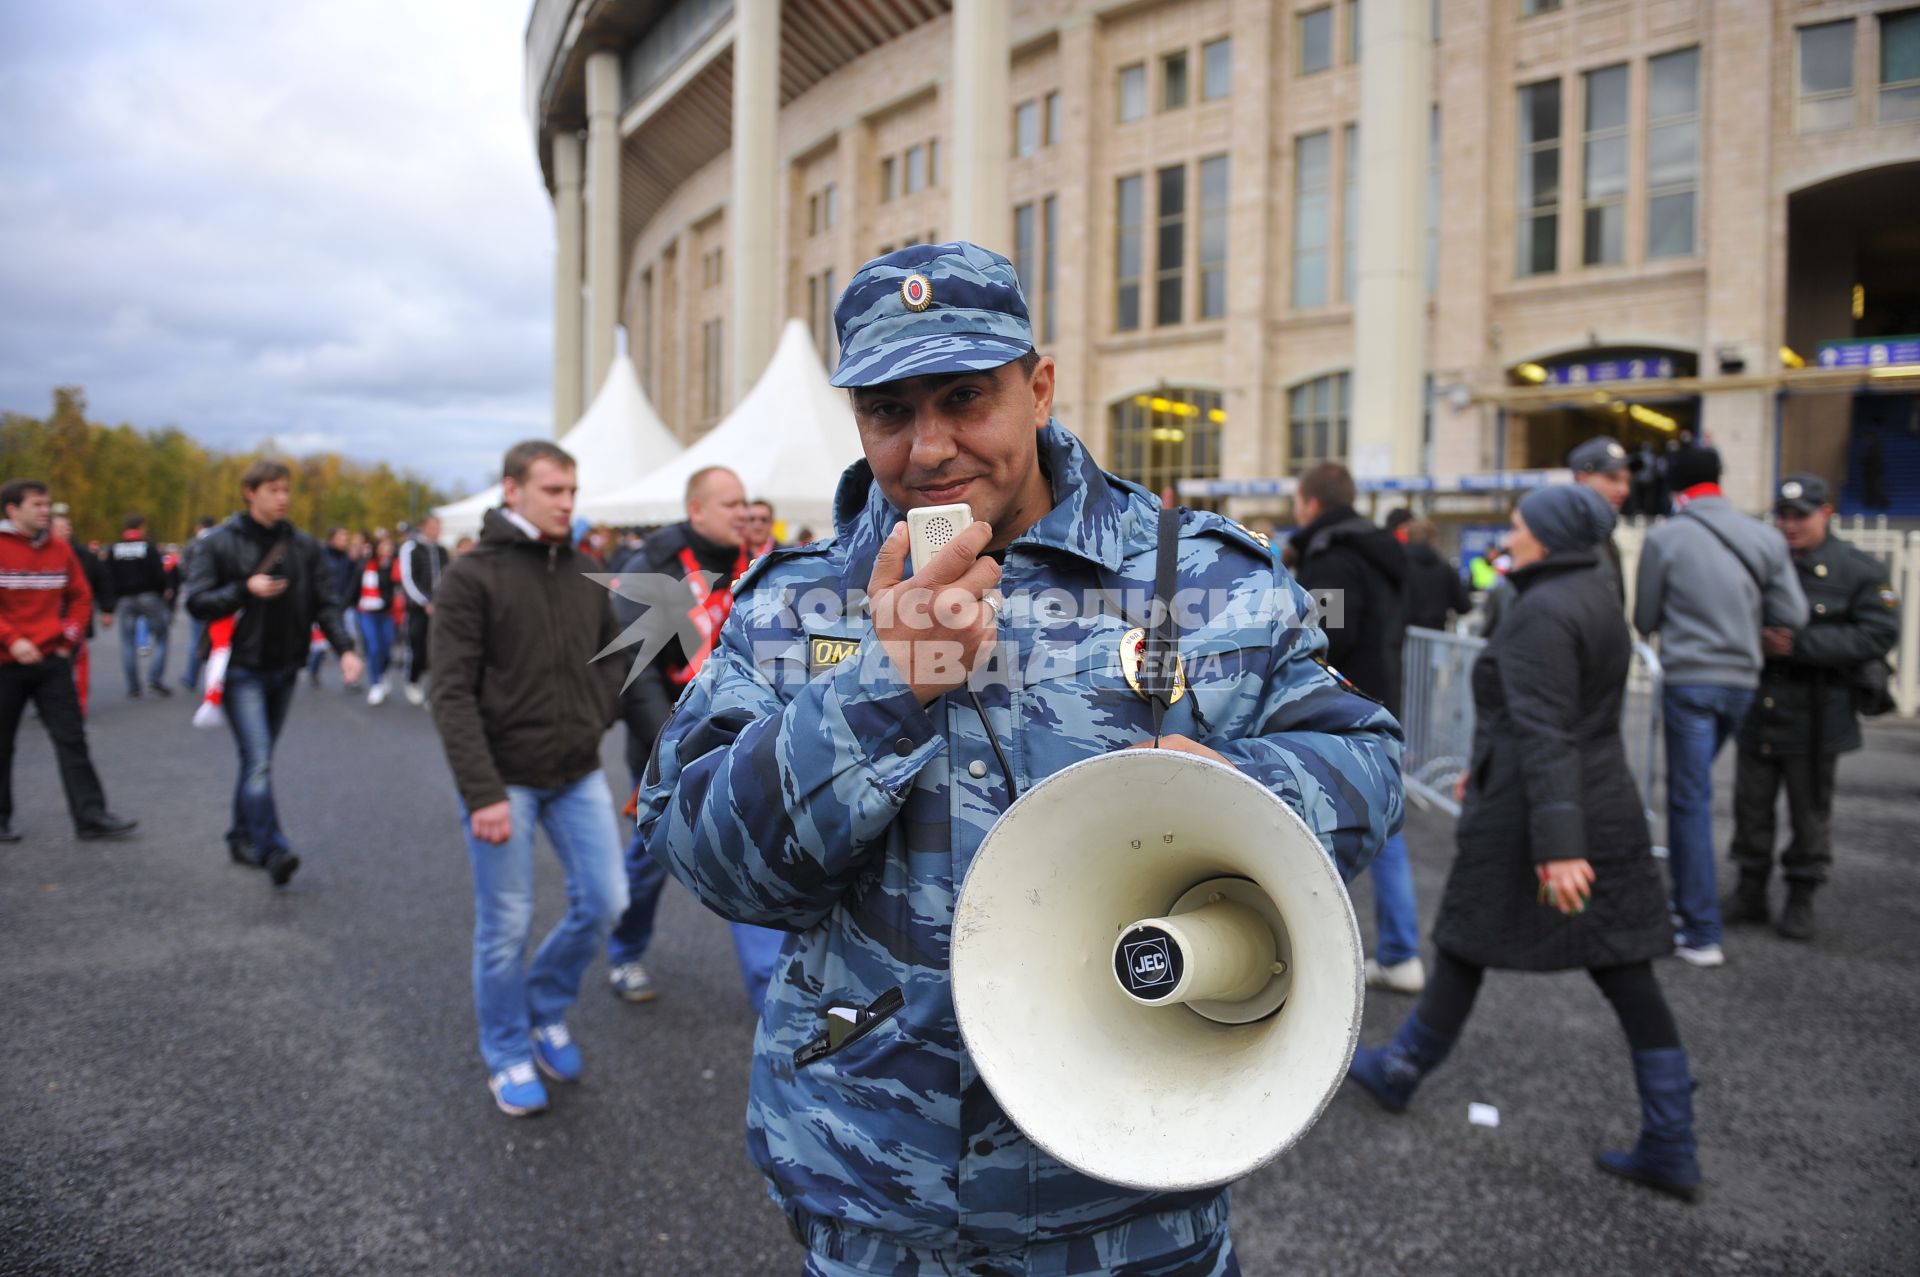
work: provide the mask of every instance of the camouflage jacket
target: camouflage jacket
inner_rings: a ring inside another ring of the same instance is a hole
[[[1224,1216],[1223,1192],[1155,1196],[1089,1179],[1045,1155],[1012,1126],[975,1071],[957,1030],[947,971],[954,894],[984,836],[1009,804],[1007,785],[970,698],[956,693],[922,708],[881,648],[857,605],[879,545],[898,519],[862,461],[848,470],[837,493],[834,540],[770,553],[743,576],[719,648],[682,697],[656,748],[642,792],[639,837],[710,908],[727,918],[791,930],[757,1033],[748,1116],[748,1146],[782,1208],[817,1248],[823,1230],[865,1230],[966,1256],[1107,1232],[1164,1249],[1168,1233]],[[1325,634],[1299,623],[1309,601],[1253,535],[1215,514],[1185,511],[1180,533],[1179,585],[1206,603],[1183,621],[1182,655],[1191,687],[1163,726],[1213,747],[1301,812],[1349,880],[1402,822],[1399,725],[1317,663]],[[1052,422],[1039,441],[1056,505],[1004,555],[1001,669],[977,690],[1020,786],[1151,735],[1149,705],[1122,676],[1118,638],[1151,602],[1159,502],[1146,490],[1100,471],[1073,436]],[[897,1010],[829,1052],[815,1049],[828,1007],[893,1006],[892,989],[904,995]]]

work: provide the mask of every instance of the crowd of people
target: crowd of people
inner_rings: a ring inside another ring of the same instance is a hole
[[[1574,483],[1533,490],[1512,510],[1507,565],[1480,605],[1486,646],[1472,672],[1476,730],[1448,878],[1425,967],[1399,780],[1402,648],[1409,625],[1441,629],[1474,606],[1429,522],[1400,511],[1382,527],[1357,513],[1354,477],[1337,463],[1298,476],[1295,532],[1278,544],[1217,514],[1176,508],[1108,472],[1051,415],[1054,363],[1037,352],[1014,268],[996,253],[962,243],[907,248],[866,264],[837,303],[838,385],[849,393],[864,455],[842,481],[831,538],[777,542],[775,512],[722,466],[689,478],[684,521],[657,530],[579,527],[575,459],[546,440],[514,445],[477,540],[446,551],[440,525],[313,537],[287,524],[291,472],[261,460],[242,479],[243,509],[178,549],[151,545],[137,514],[104,556],[67,544],[45,485],[16,479],[0,490],[0,839],[12,840],[11,746],[28,700],[49,728],[79,836],[125,835],[88,761],[82,709],[92,617],[117,625],[129,694],[166,693],[167,629],[179,604],[193,621],[184,684],[218,705],[239,754],[227,850],[283,886],[300,864],[274,804],[272,756],[303,671],[316,687],[328,657],[379,706],[400,670],[407,702],[428,705],[452,775],[476,901],[471,967],[480,1052],[493,1102],[513,1117],[541,1112],[586,1066],[565,1018],[603,950],[614,995],[641,1004],[658,994],[645,962],[668,875],[730,924],[746,997],[760,1019],[748,1112],[748,1147],[821,1277],[1019,1261],[1020,1271],[1236,1274],[1225,1194],[1140,1192],[1083,1176],[1029,1143],[971,1072],[955,1021],[947,959],[955,892],[973,850],[1022,789],[1076,762],[1123,746],[1175,749],[1237,767],[1299,810],[1346,880],[1372,872],[1377,939],[1366,982],[1419,999],[1388,1043],[1359,1050],[1348,1076],[1387,1109],[1401,1110],[1462,1034],[1487,969],[1586,969],[1622,1023],[1642,1104],[1639,1140],[1600,1166],[1684,1198],[1699,1191],[1692,1073],[1652,963],[1673,952],[1699,968],[1724,964],[1722,924],[1772,921],[1784,937],[1811,938],[1813,894],[1828,875],[1836,755],[1860,747],[1857,711],[1882,708],[1896,602],[1879,564],[1831,535],[1825,482],[1797,474],[1778,486],[1773,527],[1737,512],[1719,492],[1719,456],[1702,444],[1663,457],[1670,502],[1639,555],[1630,619],[1614,521],[1637,496],[1628,449],[1602,437],[1573,450]],[[1170,704],[1103,678],[1137,621],[1118,599],[1153,591],[1163,572],[1229,600],[1263,599],[1234,663]],[[1661,645],[1670,859],[1661,872],[1619,731],[1634,629]],[[1093,601],[1071,630],[1074,656],[1025,686],[989,673],[1059,652],[1029,602],[1063,590]],[[1733,893],[1716,890],[1711,764],[1727,738],[1737,741]],[[910,569],[904,510],[962,501],[976,522]],[[567,878],[566,914],[533,946],[535,830],[543,830]],[[624,722],[628,834],[600,759],[605,732]],[[1783,909],[1769,910],[1779,789],[1793,812]],[[795,611],[795,597],[841,599],[842,612]],[[595,659],[638,637],[640,661]]]

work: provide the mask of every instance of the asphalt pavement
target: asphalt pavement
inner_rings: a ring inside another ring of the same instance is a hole
[[[397,695],[378,708],[340,690],[336,667],[298,693],[275,768],[281,812],[305,863],[287,890],[229,862],[222,841],[235,766],[228,734],[191,728],[192,697],[127,699],[113,634],[96,644],[91,741],[113,808],[142,821],[134,837],[100,844],[73,840],[44,729],[23,724],[14,777],[20,844],[0,848],[0,1274],[794,1274],[801,1258],[744,1153],[742,1123],[752,1026],[724,925],[671,885],[650,964],[663,996],[639,1008],[613,999],[597,962],[571,1021],[588,1074],[536,1120],[510,1120],[493,1108],[475,1046],[469,982],[471,886],[452,788],[429,716]],[[1842,762],[1835,883],[1820,898],[1818,942],[1795,946],[1764,931],[1734,931],[1722,971],[1658,964],[1695,1067],[1706,1198],[1693,1207],[1599,1174],[1591,1153],[1630,1142],[1638,1124],[1627,1050],[1603,1000],[1584,975],[1491,975],[1460,1044],[1403,1116],[1387,1115],[1349,1086],[1295,1150],[1235,1189],[1235,1238],[1246,1273],[1849,1273],[1913,1271],[1920,1232],[1920,859],[1911,830],[1920,794],[1920,729],[1871,729],[1868,750]],[[1416,812],[1408,831],[1427,920],[1451,855],[1450,821]],[[1370,994],[1362,1041],[1389,1036],[1411,1000]],[[556,864],[541,854],[539,932],[559,915],[564,892]],[[1468,1124],[1469,1102],[1496,1106],[1498,1128]],[[607,738],[608,775],[621,775],[621,731]],[[1362,930],[1371,935],[1371,895],[1356,887]]]

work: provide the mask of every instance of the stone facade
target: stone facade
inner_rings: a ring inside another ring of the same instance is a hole
[[[1439,0],[1432,80],[1439,122],[1435,259],[1426,338],[1434,395],[1428,465],[1442,474],[1535,464],[1510,402],[1516,364],[1572,358],[1591,347],[1670,349],[1698,366],[1698,419],[1726,454],[1730,494],[1757,509],[1777,465],[1773,393],[1752,374],[1775,371],[1788,333],[1788,198],[1832,177],[1920,159],[1920,121],[1875,123],[1877,16],[1911,6],[1874,0],[1567,0],[1556,10],[1523,17],[1521,0]],[[1109,463],[1114,407],[1167,385],[1222,395],[1221,472],[1228,477],[1282,476],[1289,465],[1289,405],[1294,387],[1350,369],[1356,340],[1351,297],[1342,289],[1352,195],[1346,129],[1359,121],[1361,72],[1348,34],[1357,7],[1342,0],[1013,0],[1007,117],[1009,220],[995,249],[1014,256],[1014,207],[1034,205],[1036,312],[1052,319],[1043,348],[1060,362],[1058,416]],[[627,247],[621,318],[647,389],[666,422],[691,439],[725,412],[708,394],[706,325],[806,318],[833,362],[827,281],[837,289],[876,252],[948,233],[948,199],[952,53],[950,15],[864,54],[780,108],[775,259],[786,267],[765,285],[766,315],[734,316],[709,264],[724,240],[729,173],[724,153],[679,185]],[[1649,59],[1697,47],[1699,140],[1693,252],[1653,259],[1648,250]],[[1625,63],[1627,171],[1619,261],[1582,266],[1583,75]],[[1561,81],[1558,270],[1517,276],[1519,86]],[[1856,17],[1856,125],[1812,136],[1796,133],[1796,27]],[[1228,164],[1224,314],[1200,318],[1201,162],[1219,156]],[[1180,322],[1156,324],[1157,175],[1184,166]],[[1119,183],[1141,178],[1139,327],[1116,326]],[[1231,90],[1206,96],[1206,46],[1231,40]],[[1320,254],[1325,296],[1296,305],[1295,276],[1304,255]],[[1039,118],[1033,153],[1015,155],[1015,108],[1031,101]],[[1326,161],[1315,203],[1301,195],[1303,145]],[[1143,68],[1144,110],[1131,120],[1123,69]],[[1831,466],[1834,457],[1803,441],[1785,447],[1786,461]],[[1051,267],[1042,262],[1041,205],[1051,197],[1056,221]],[[927,181],[909,193],[906,168],[916,147]],[[1302,70],[1326,29],[1327,67]],[[1168,85],[1184,52],[1184,97]],[[1239,500],[1240,514],[1269,513],[1272,504]]]

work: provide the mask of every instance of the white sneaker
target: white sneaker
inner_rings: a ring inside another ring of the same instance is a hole
[[[408,682],[404,688],[404,695],[409,704],[416,707],[424,705],[426,698],[425,689],[417,683]]]
[[[650,977],[641,962],[636,960],[612,967],[609,974],[610,985],[614,994],[629,1002],[641,1003],[653,1000],[656,996],[656,991]]]
[[[1425,984],[1425,975],[1423,963],[1417,955],[1401,962],[1384,966],[1370,958],[1365,961],[1365,980],[1367,987],[1405,994],[1417,994],[1423,991]]]
[[[367,697],[367,703],[372,706],[377,706],[383,703],[386,698],[388,689],[384,682],[375,682],[369,689]]]
[[[1726,959],[1722,948],[1719,944],[1700,946],[1692,946],[1681,944],[1676,946],[1674,952],[1677,957],[1693,966],[1701,968],[1717,968],[1725,965]]]

